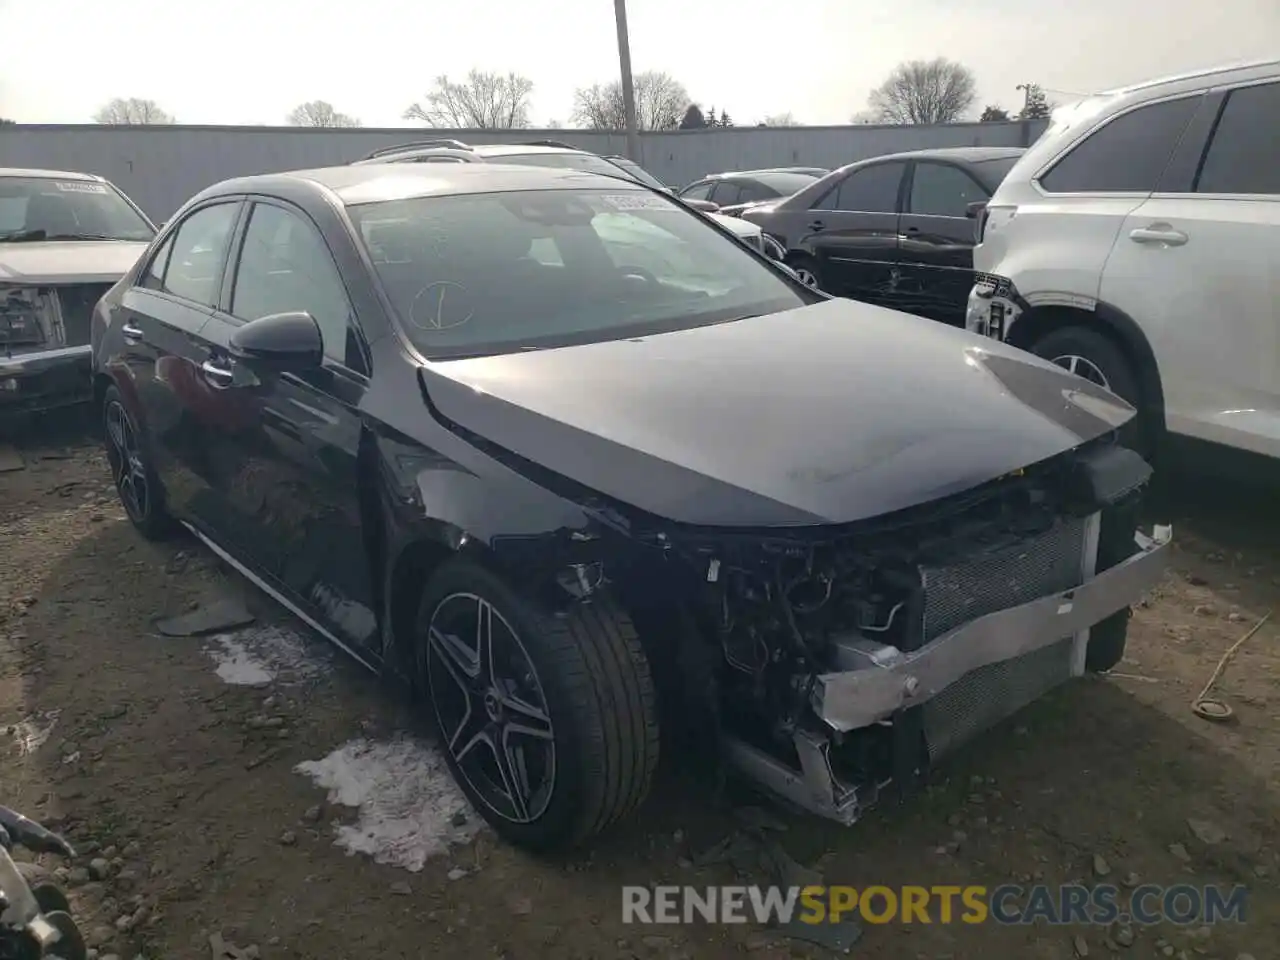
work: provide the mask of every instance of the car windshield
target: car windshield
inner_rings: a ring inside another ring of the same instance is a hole
[[[99,181],[67,180],[39,177],[2,177],[0,181],[0,242],[89,239],[110,240],[149,241],[155,236],[152,227],[113,186]]]
[[[426,358],[439,359],[496,354],[642,336],[793,309],[818,300],[682,205],[646,191],[622,190],[544,190],[424,198],[353,205],[348,210],[363,239],[377,273],[408,337]]]
[[[607,159],[636,180],[648,186],[661,190],[667,189],[664,184],[633,161],[622,157],[612,157]]]
[[[985,186],[993,193],[1019,160],[1021,155],[977,161],[973,163],[974,170],[983,181]]]
[[[491,163],[509,163],[527,166],[538,166],[577,170],[609,176],[617,178],[620,171],[615,164],[597,155],[585,153],[549,151],[523,154],[504,154],[492,156]]]
[[[803,189],[816,181],[818,177],[807,174],[791,172],[774,172],[768,173],[751,174],[752,179],[776,191],[782,196],[789,196]]]

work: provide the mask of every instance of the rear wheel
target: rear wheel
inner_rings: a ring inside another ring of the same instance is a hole
[[[1149,453],[1149,443],[1142,423],[1145,413],[1137,374],[1123,351],[1111,338],[1100,332],[1084,326],[1067,326],[1052,331],[1033,343],[1030,348],[1031,352],[1058,365],[1079,376],[1118,395],[1138,410],[1138,415],[1121,429],[1121,439],[1128,446],[1145,454]]]
[[[553,615],[476,563],[456,558],[439,569],[428,584],[419,607],[416,675],[421,691],[428,699],[450,770],[466,796],[499,835],[510,842],[536,851],[566,848],[587,840],[636,808],[647,794],[658,759],[659,738],[656,697],[648,665],[631,619],[605,596]]]
[[[108,460],[119,498],[132,524],[148,540],[163,540],[174,531],[174,523],[165,509],[163,492],[149,455],[149,445],[143,432],[127,407],[117,387],[112,385],[105,391],[102,408],[104,435]]]

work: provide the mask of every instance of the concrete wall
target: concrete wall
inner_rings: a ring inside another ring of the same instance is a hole
[[[416,139],[447,137],[476,143],[553,138],[601,154],[625,154],[624,134],[578,130],[536,131],[455,131],[411,129],[340,129],[248,127],[53,125],[21,125],[0,128],[0,166],[84,171],[105,176],[122,188],[155,219],[164,220],[187,198],[212,183],[237,176],[341,164],[357,159],[380,147]],[[861,126],[776,128],[738,128],[642,134],[642,165],[664,182],[677,187],[710,172],[778,166],[819,166],[832,168],[864,158],[903,150],[950,146],[1025,146],[1043,131],[1043,121],[915,126]]]

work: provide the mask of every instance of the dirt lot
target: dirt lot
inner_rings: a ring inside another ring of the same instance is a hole
[[[410,725],[408,714],[373,678],[334,656],[190,541],[155,547],[134,535],[115,499],[98,445],[61,425],[21,448],[24,466],[0,474],[0,730],[6,731],[3,801],[63,829],[84,855],[65,869],[77,912],[102,957],[209,958],[212,934],[268,958],[474,957],[676,958],[827,956],[831,953],[753,927],[635,927],[621,923],[621,884],[735,883],[735,866],[702,858],[733,824],[692,773],[669,772],[636,822],[574,863],[540,863],[506,848],[472,822],[429,749],[395,734]],[[992,733],[940,771],[928,791],[902,806],[888,804],[852,830],[788,816],[780,841],[794,860],[821,871],[827,882],[859,885],[1084,881],[1246,884],[1251,890],[1247,924],[1120,929],[897,924],[867,927],[849,955],[892,959],[1017,957],[1035,960],[1088,956],[1274,958],[1280,938],[1280,623],[1265,625],[1229,666],[1217,689],[1239,722],[1215,726],[1195,717],[1188,708],[1227,647],[1280,598],[1280,510],[1244,490],[1201,485],[1201,495],[1175,498],[1176,572],[1137,614],[1122,675],[1070,685]],[[161,637],[152,621],[228,594],[244,597],[259,616],[253,627],[228,638]]]

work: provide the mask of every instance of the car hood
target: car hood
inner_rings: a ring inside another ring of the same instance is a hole
[[[1069,450],[1128,421],[1135,411],[1116,396],[1029,354],[928,320],[838,298],[800,309],[673,333],[597,344],[429,364],[420,371],[426,397],[445,424],[483,445],[531,478],[551,484],[544,471],[670,521],[697,525],[751,527],[806,526],[855,522],[945,497]]]
[[[21,283],[113,282],[124,275],[148,247],[148,242],[122,241],[49,241],[36,242],[0,243],[0,282]]]

